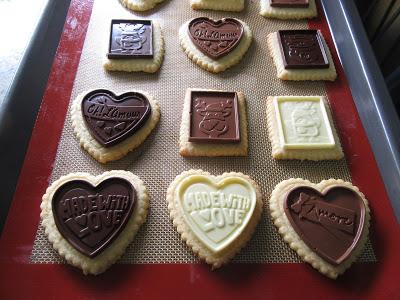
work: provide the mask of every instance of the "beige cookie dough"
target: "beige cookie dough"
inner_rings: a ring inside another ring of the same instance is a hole
[[[41,209],[41,223],[50,242],[59,255],[64,258],[66,262],[82,270],[85,275],[88,274],[96,275],[102,273],[118,260],[123,254],[126,248],[133,240],[141,225],[146,221],[149,205],[149,199],[147,189],[141,179],[130,172],[124,171],[117,171],[113,170],[102,174],[98,176],[93,176],[87,173],[71,173],[58,179],[49,186],[42,198]],[[95,186],[107,179],[114,177],[121,178],[130,182],[136,191],[137,199],[136,205],[125,227],[110,245],[98,255],[92,258],[88,257],[77,250],[61,235],[55,223],[52,208],[52,199],[54,194],[58,188],[69,181],[78,180],[85,181]]]
[[[249,241],[260,219],[263,205],[262,196],[260,189],[256,182],[246,175],[233,172],[215,176],[201,170],[190,170],[178,175],[168,188],[167,195],[168,207],[172,221],[182,239],[200,259],[211,265],[213,269],[218,268],[225,264],[239,252]]]
[[[237,64],[243,57],[247,51],[251,44],[252,40],[252,33],[248,25],[242,21],[237,20],[241,22],[244,28],[243,35],[237,46],[228,54],[218,59],[213,59],[202,52],[194,45],[189,35],[188,28],[189,21],[185,23],[180,27],[179,32],[180,43],[183,49],[189,58],[198,65],[202,68],[210,72],[215,73],[219,73]]]
[[[328,47],[321,33],[321,37],[326,53],[329,63],[329,68],[323,69],[285,69],[283,60],[278,39],[278,32],[273,32],[268,35],[267,42],[270,55],[272,58],[277,70],[277,76],[279,79],[286,80],[300,81],[309,80],[322,80],[333,81],[336,79],[337,75],[332,56]]]
[[[186,91],[182,115],[182,118],[180,130],[180,140],[179,144],[180,148],[179,152],[183,156],[206,156],[210,157],[219,156],[247,156],[248,152],[247,112],[246,107],[246,100],[244,94],[241,92],[236,92],[237,96],[239,113],[240,133],[240,143],[203,143],[189,142],[190,120],[191,91],[217,91],[210,89],[187,89]]]
[[[151,106],[151,114],[144,125],[130,137],[111,147],[104,147],[92,136],[85,123],[82,113],[81,104],[84,96],[94,90],[89,90],[78,95],[71,105],[71,119],[74,132],[82,148],[86,150],[92,157],[101,163],[108,163],[106,162],[117,160],[123,157],[133,150],[140,146],[150,134],[158,123],[160,118],[160,108],[158,103],[152,96],[145,92],[139,91],[132,91],[143,94],[148,99]]]
[[[311,183],[310,181],[302,179],[290,179],[281,182],[276,186],[271,195],[269,204],[270,208],[270,212],[274,223],[286,243],[306,262],[323,274],[330,278],[335,279],[341,274],[345,272],[358,257],[362,251],[368,238],[370,218],[368,203],[364,195],[360,192],[358,188],[350,183],[342,180],[331,179],[322,181],[317,184]],[[331,264],[316,254],[301,238],[295,231],[284,211],[284,201],[287,194],[293,189],[302,186],[308,186],[313,188],[322,193],[330,188],[334,186],[345,187],[352,190],[358,194],[364,203],[366,211],[364,221],[364,228],[359,239],[358,243],[348,258],[338,265]]]
[[[318,14],[316,5],[315,0],[309,0],[309,7],[305,8],[297,8],[275,7],[270,6],[270,0],[260,0],[260,14],[265,17],[269,18],[286,19],[308,19],[316,17]]]
[[[164,53],[164,41],[162,31],[160,25],[156,22],[152,20],[153,32],[153,58],[141,58],[119,59],[110,59],[105,55],[103,66],[107,71],[116,71],[135,72],[139,72],[154,73],[158,71],[163,61]],[[109,39],[105,39],[107,42],[107,46],[105,49],[108,47]]]
[[[272,145],[272,154],[273,158],[278,159],[321,160],[337,160],[344,157],[341,145],[326,98],[322,96],[271,96],[267,98],[267,118],[269,138]],[[281,110],[282,102],[286,109]]]
[[[192,9],[199,10],[204,9],[211,10],[228,11],[239,12],[243,10],[244,8],[244,0],[218,0],[220,1],[212,0],[190,0],[190,2]]]
[[[149,10],[153,8],[159,3],[163,2],[165,0],[119,0],[123,6],[124,6],[131,10],[136,11],[145,11]]]

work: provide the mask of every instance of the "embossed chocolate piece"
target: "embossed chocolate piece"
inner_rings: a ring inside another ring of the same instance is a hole
[[[270,2],[271,7],[276,7],[295,8],[305,8],[309,7],[309,0],[269,0]]]
[[[142,94],[135,92],[129,92],[118,96],[114,95],[111,91],[99,89],[89,93],[83,98],[81,106],[82,110],[82,114],[86,124],[92,136],[102,145],[106,147],[112,146],[124,140],[129,137],[141,128],[149,117],[151,113],[151,106],[147,98]]]
[[[192,41],[197,48],[206,55],[213,59],[218,59],[230,53],[238,44],[243,34],[243,25],[237,19],[227,18],[221,20],[215,21],[205,17],[196,18],[191,21],[188,26],[189,35]]]
[[[108,59],[120,59],[143,58],[153,58],[152,22],[147,20],[112,20],[109,45],[109,51],[107,55]]]
[[[135,190],[131,183],[124,179],[114,177],[105,180],[95,187],[83,180],[76,180],[70,181],[60,186],[53,195],[52,202],[52,209],[56,226],[63,237],[75,248],[83,254],[91,258],[95,257],[107,248],[121,232],[125,227],[134,209],[137,195]]]
[[[322,69],[329,68],[329,63],[322,40],[320,34],[317,30],[280,30],[278,33],[278,40],[284,64],[285,69]]]
[[[192,142],[208,143],[212,142],[221,143],[235,143],[240,142],[240,131],[239,114],[237,96],[235,92],[201,91],[192,91],[191,95],[190,118],[190,130],[189,141]]]
[[[333,186],[323,194],[313,188],[305,186],[301,186],[290,191],[287,196],[284,203],[284,211],[295,231],[301,238],[311,249],[328,262],[334,265],[338,265],[351,255],[352,252],[357,245],[363,231],[364,223],[366,212],[364,202],[355,191],[341,186]]]

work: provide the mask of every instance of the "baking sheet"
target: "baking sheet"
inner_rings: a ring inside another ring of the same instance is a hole
[[[199,261],[184,244],[169,219],[165,196],[169,183],[185,169],[202,169],[217,175],[229,171],[239,171],[249,175],[261,185],[264,198],[264,211],[262,219],[251,241],[232,261],[237,262],[272,263],[302,262],[279,236],[269,217],[268,208],[269,195],[276,184],[291,177],[302,177],[315,182],[329,178],[351,179],[345,160],[316,162],[300,161],[275,161],[270,157],[271,147],[268,137],[266,122],[266,97],[270,95],[326,95],[325,85],[321,82],[284,82],[277,79],[275,68],[267,51],[266,40],[268,33],[283,29],[307,29],[307,21],[282,21],[266,19],[258,15],[258,3],[250,1],[244,13],[230,13],[190,10],[189,1],[167,1],[159,8],[147,14],[135,14],[122,7],[117,0],[109,1],[95,1],[93,11],[72,93],[71,100],[83,91],[95,88],[106,88],[118,93],[132,89],[150,92],[161,104],[161,123],[142,146],[119,161],[101,165],[91,158],[79,145],[73,134],[70,118],[68,113],[59,145],[51,181],[71,172],[85,171],[96,175],[108,170],[117,169],[128,170],[141,177],[149,189],[151,204],[148,221],[141,229],[133,242],[128,248],[120,263],[191,263]],[[249,131],[249,156],[242,158],[182,158],[178,152],[179,128],[184,96],[186,88],[209,88],[244,92],[247,98]],[[243,60],[233,68],[218,75],[211,74],[201,69],[187,58],[180,46],[177,33],[179,26],[187,20],[198,16],[206,16],[216,19],[231,16],[239,18],[249,25],[254,35],[253,43]],[[133,73],[106,73],[101,66],[106,52],[111,18],[153,19],[161,24],[166,42],[165,59],[160,71],[155,74]],[[32,263],[63,263],[52,248],[44,234],[43,229],[39,226],[30,259]],[[359,261],[376,261],[374,252],[369,241]]]

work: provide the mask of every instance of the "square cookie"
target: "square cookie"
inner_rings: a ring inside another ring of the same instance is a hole
[[[305,19],[312,18],[316,17],[318,13],[316,5],[315,0],[260,0],[260,14],[265,17],[271,18],[284,19]]]
[[[222,0],[218,1],[212,0],[190,0],[190,2],[192,9],[207,9],[212,10],[229,11],[233,11],[238,12],[243,10],[244,8],[244,0]]]
[[[284,80],[292,80],[296,81],[311,80],[324,80],[335,81],[337,74],[332,57],[328,47],[320,31],[314,30],[283,30],[268,34],[268,47],[271,56],[277,69],[277,78]]]
[[[119,0],[123,6],[124,6],[131,10],[136,11],[145,11],[149,10],[153,8],[159,3],[163,2],[165,0]]]
[[[197,89],[188,89],[185,96],[180,133],[180,154],[183,156],[247,156],[248,150],[247,118],[246,113],[246,102],[243,92],[230,92],[213,90]]]
[[[267,117],[269,137],[272,144],[272,154],[273,158],[277,159],[324,160],[336,160],[340,159],[344,156],[339,139],[334,126],[331,113],[325,97],[321,96],[276,96],[267,98]]]
[[[158,23],[148,20],[111,20],[111,26],[108,46],[108,50],[104,64],[104,68],[109,71],[116,71],[137,72],[141,71],[149,73],[155,73],[160,67],[163,59],[164,51],[164,43],[161,29]]]

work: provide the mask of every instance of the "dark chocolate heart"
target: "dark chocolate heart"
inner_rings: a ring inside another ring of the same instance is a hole
[[[231,18],[226,18],[221,20],[215,21],[205,17],[196,18],[191,21],[188,26],[189,36],[196,47],[202,52],[213,59],[217,59],[230,53],[238,44],[243,34],[243,25],[238,20]]]
[[[105,180],[95,187],[86,181],[80,180],[70,181],[60,186],[53,195],[52,202],[52,210],[56,226],[61,234],[72,246],[83,254],[92,258],[98,255],[109,246],[122,231],[128,222],[133,211],[136,200],[136,191],[129,181],[121,178],[114,177]]]
[[[109,90],[98,89],[89,93],[83,98],[81,106],[84,119],[87,126],[92,136],[103,146],[108,147],[116,144],[128,138],[143,126],[151,114],[151,106],[147,98],[142,94],[135,92],[130,92],[117,96]]]
[[[364,202],[358,194],[352,190],[341,186],[334,186],[322,194],[318,191],[308,186],[301,186],[290,191],[287,196],[284,203],[284,210],[294,230],[309,247],[321,257],[330,263],[337,265],[348,258],[357,245],[359,241],[364,228],[364,223],[366,211]]]

